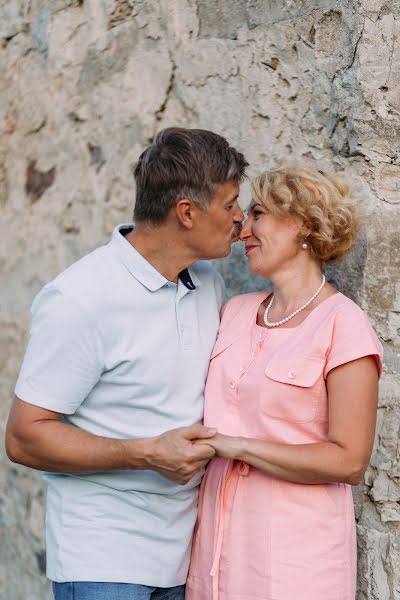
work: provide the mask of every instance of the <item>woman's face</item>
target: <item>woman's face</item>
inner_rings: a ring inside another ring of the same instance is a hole
[[[248,216],[239,238],[245,242],[245,249],[250,271],[262,276],[273,279],[274,274],[295,265],[299,257],[304,251],[301,246],[303,241],[300,235],[302,224],[300,220],[294,217],[280,217],[271,215],[266,208],[252,200],[248,210]]]

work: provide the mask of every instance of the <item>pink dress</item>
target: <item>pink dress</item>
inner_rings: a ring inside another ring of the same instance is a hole
[[[356,538],[351,486],[341,483],[314,485],[293,483],[275,478],[240,461],[217,458],[212,460],[203,479],[199,501],[199,514],[193,544],[191,565],[187,585],[186,600],[355,600]],[[318,305],[298,327],[267,329],[256,325],[257,309],[267,294],[253,293],[234,298],[226,305],[218,337],[212,354],[206,390],[205,425],[217,427],[222,434],[257,438],[276,443],[295,444],[315,443],[326,440],[328,431],[327,373],[335,366],[369,355],[374,355],[380,373],[382,348],[362,309],[339,292]]]

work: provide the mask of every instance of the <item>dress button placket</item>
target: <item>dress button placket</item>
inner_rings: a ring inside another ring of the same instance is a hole
[[[231,380],[229,383],[229,387],[232,392],[235,396],[236,400],[238,400],[239,390],[239,382],[241,378],[245,376],[247,372],[251,365],[257,357],[260,351],[260,350],[264,343],[266,337],[266,333],[258,333],[258,342],[257,346],[250,354],[250,358],[249,362],[245,365],[241,365],[239,368],[239,375],[236,381]]]
[[[255,350],[256,352],[256,354],[258,354],[263,346],[266,338],[266,332],[264,333],[259,333],[258,338],[258,342]]]

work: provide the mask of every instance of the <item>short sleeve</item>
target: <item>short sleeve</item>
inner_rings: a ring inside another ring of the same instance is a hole
[[[375,360],[379,377],[382,371],[383,348],[365,314],[359,307],[345,306],[335,315],[333,326],[331,343],[328,350],[324,376],[326,377],[331,370],[343,364],[368,356],[373,356]]]
[[[73,414],[96,384],[103,370],[102,346],[100,336],[89,315],[71,299],[54,288],[45,287],[37,296],[32,306],[32,323],[28,343],[14,394],[25,402],[63,414]]]

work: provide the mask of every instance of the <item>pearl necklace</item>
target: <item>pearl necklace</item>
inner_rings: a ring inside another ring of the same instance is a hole
[[[283,319],[279,321],[273,322],[268,321],[268,315],[269,311],[272,306],[274,299],[274,294],[272,297],[265,310],[264,317],[264,322],[266,326],[270,328],[279,326],[284,324],[290,320],[295,316],[302,311],[308,306],[310,305],[312,301],[316,298],[322,289],[325,284],[326,280],[325,275],[323,275],[321,284],[317,290],[308,301],[299,308]]]

